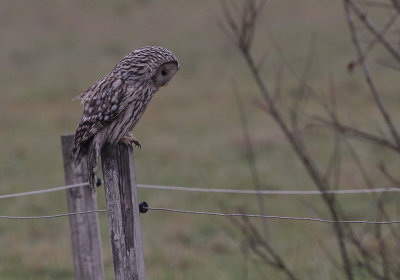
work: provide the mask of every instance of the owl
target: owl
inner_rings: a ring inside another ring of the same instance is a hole
[[[173,78],[179,67],[178,60],[172,52],[165,48],[157,46],[148,46],[133,51],[122,59],[109,74],[102,78],[74,99],[80,99],[83,106],[83,113],[75,134],[74,147],[72,151],[76,165],[86,156],[89,176],[89,184],[95,192],[95,178],[97,171],[97,163],[100,152],[105,143],[114,144],[120,142],[130,145],[134,145],[140,148],[141,144],[132,134],[133,129],[143,114],[148,104],[156,92]]]

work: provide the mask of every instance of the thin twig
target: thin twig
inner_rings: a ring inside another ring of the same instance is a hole
[[[377,39],[386,49],[393,57],[398,62],[400,63],[400,52],[392,45],[391,45],[389,41],[387,41],[382,32],[379,31],[369,19],[369,18],[366,13],[364,13],[360,6],[354,1],[352,0],[344,0],[348,6],[352,9],[359,19],[367,28]],[[352,28],[350,29],[355,29],[354,24]],[[362,55],[358,57],[362,59]],[[397,5],[394,7],[398,7]],[[348,12],[345,13],[348,14]]]
[[[235,97],[239,113],[242,131],[243,136],[245,145],[245,149],[248,163],[254,187],[256,191],[261,191],[261,181],[260,181],[257,169],[253,146],[248,128],[246,115],[243,103],[238,91],[236,83],[234,79],[232,81],[234,95]],[[257,200],[261,213],[265,215],[266,211],[263,196],[257,196]],[[266,223],[263,223],[264,232],[267,239],[269,234],[268,228]]]
[[[366,48],[364,49],[363,56],[354,60],[351,61],[348,65],[348,69],[349,71],[353,71],[356,66],[361,63],[362,60],[365,60],[368,54],[375,46],[379,41],[377,37],[374,37],[368,44]],[[379,32],[383,37],[393,25],[396,21],[398,17],[398,13],[394,13],[390,18],[386,24],[384,26]]]
[[[351,8],[365,24],[369,23],[368,17],[365,14],[361,13],[359,7],[351,0],[344,0],[345,12],[347,21],[351,34],[353,43],[356,49],[361,67],[362,67],[367,83],[370,89],[375,102],[387,125],[395,142],[397,147],[400,147],[400,137],[384,104],[382,100],[380,92],[378,90],[372,77],[368,66],[366,62],[363,58],[364,56],[357,34],[352,17],[350,10]],[[398,55],[399,59],[398,60],[400,63],[400,55],[395,50],[394,53]],[[379,39],[382,43],[387,41]],[[383,36],[378,37],[377,35],[378,39]]]

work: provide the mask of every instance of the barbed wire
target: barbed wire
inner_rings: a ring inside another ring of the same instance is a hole
[[[361,189],[330,190],[325,191],[313,190],[260,190],[238,189],[209,188],[188,187],[178,186],[151,185],[143,184],[137,184],[138,188],[163,190],[180,191],[194,192],[217,193],[247,194],[274,195],[320,195],[324,193],[339,194],[362,194],[371,193],[394,192],[399,192],[400,188],[383,188]],[[87,186],[90,186],[87,182],[75,184],[53,187],[45,189],[11,194],[0,195],[0,199],[10,198],[51,192]]]
[[[400,222],[396,220],[392,221],[376,221],[354,220],[340,220],[336,221],[327,219],[314,218],[308,217],[294,217],[288,216],[266,215],[255,214],[237,213],[223,213],[215,212],[197,211],[183,210],[167,208],[154,207],[146,206],[147,210],[156,211],[161,211],[177,213],[186,214],[205,215],[214,216],[237,217],[257,218],[268,219],[290,220],[299,221],[307,221],[325,223],[337,223],[360,224],[372,224],[376,225],[399,224]],[[84,211],[68,213],[57,214],[53,215],[35,216],[5,216],[1,215],[0,219],[17,219],[21,220],[28,219],[30,220],[35,219],[45,219],[62,217],[76,215],[95,213],[104,213],[108,210],[90,210],[88,211]]]

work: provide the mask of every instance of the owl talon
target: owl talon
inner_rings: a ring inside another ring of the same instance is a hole
[[[133,140],[132,142],[135,146],[136,147],[139,149],[141,149],[141,145],[139,141],[136,139],[137,140]]]
[[[141,149],[141,145],[139,141],[132,135],[127,135],[120,141],[129,146],[133,146],[133,145],[138,148]]]

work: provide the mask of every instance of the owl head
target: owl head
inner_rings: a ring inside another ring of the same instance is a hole
[[[114,74],[120,76],[122,80],[133,83],[142,82],[147,82],[152,84],[158,88],[167,84],[173,77],[180,67],[177,59],[173,53],[164,47],[156,46],[147,46],[134,51],[122,59],[113,70]]]

